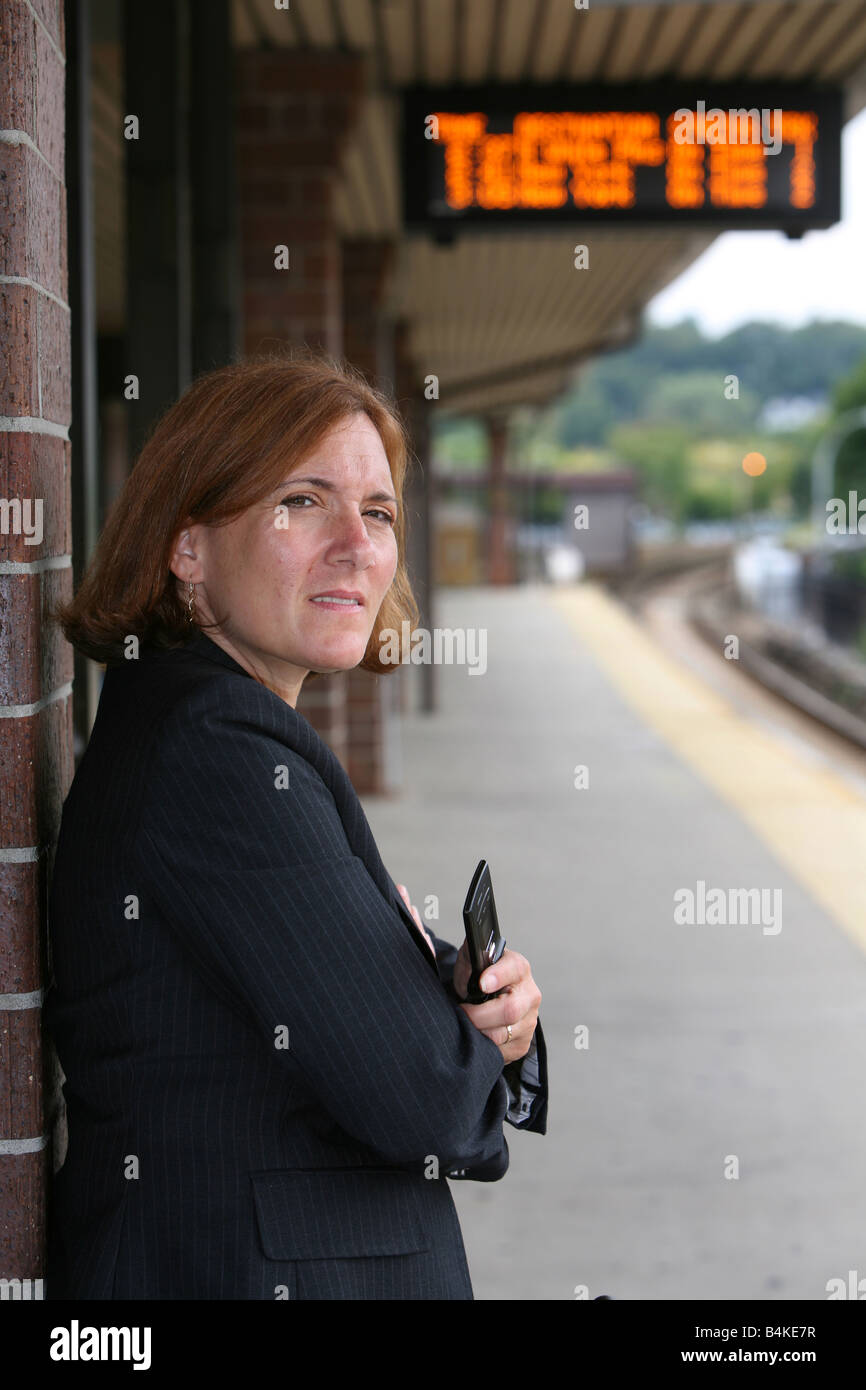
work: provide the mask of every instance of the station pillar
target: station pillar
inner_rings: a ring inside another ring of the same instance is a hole
[[[500,414],[486,415],[484,421],[487,435],[489,454],[489,504],[487,562],[488,582],[493,585],[513,583],[514,571],[513,558],[510,547],[510,527],[508,511],[508,496],[505,479],[508,426],[507,416]]]
[[[44,1048],[39,1014],[47,978],[45,907],[62,808],[74,772],[72,702],[73,652],[47,614],[57,601],[71,598],[71,350],[73,329],[68,286],[65,88],[66,41],[64,9],[59,0],[44,0],[38,5],[6,4],[0,22],[0,260],[0,493],[4,507],[0,541],[0,866],[0,1281],[0,1297],[43,1298],[43,1261],[47,1189],[56,1139],[65,1144],[65,1127],[54,1135],[61,1099],[54,1049]],[[70,54],[70,82],[76,72],[75,51]]]

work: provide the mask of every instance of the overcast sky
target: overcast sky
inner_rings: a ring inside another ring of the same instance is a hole
[[[809,231],[799,240],[790,240],[778,231],[724,232],[690,268],[650,303],[647,316],[650,323],[669,324],[693,315],[705,333],[715,337],[751,319],[770,320],[797,327],[813,318],[842,319],[866,325],[866,110],[844,126],[842,137],[842,220],[830,229]]]

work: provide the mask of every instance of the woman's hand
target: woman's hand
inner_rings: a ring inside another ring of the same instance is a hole
[[[529,1050],[536,1025],[542,995],[532,976],[529,961],[520,954],[506,948],[499,960],[480,975],[480,987],[488,993],[503,987],[505,991],[500,997],[481,1004],[459,1004],[472,1023],[498,1046],[506,1063],[521,1059]],[[465,939],[458,953],[453,972],[453,985],[458,996],[465,996],[472,971]],[[512,1029],[510,1039],[507,1030],[509,1023]]]
[[[407,888],[401,884],[395,884],[413,918],[420,930],[435,960],[436,956],[435,948],[431,939],[424,927],[417,909],[411,902]]]

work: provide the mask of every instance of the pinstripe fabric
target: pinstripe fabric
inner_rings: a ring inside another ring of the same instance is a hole
[[[106,672],[95,727],[64,806],[49,903],[52,980],[43,1013],[64,1070],[69,1139],[66,1162],[54,1182],[49,1219],[48,1298],[114,1299],[472,1299],[468,1267],[446,1171],[495,1182],[509,1166],[503,1119],[513,1120],[519,1069],[505,1081],[500,1051],[456,1008],[449,975],[456,949],[438,939],[435,963],[382,863],[362,807],[339,761],[304,717],[263,686],[201,632],[182,649],[151,651]],[[545,1133],[547,1090],[543,1040],[538,1028],[529,1117],[520,1126]]]

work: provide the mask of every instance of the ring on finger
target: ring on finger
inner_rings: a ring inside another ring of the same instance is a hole
[[[512,1040],[513,1025],[506,1025],[507,1037],[506,1042],[510,1043]]]

